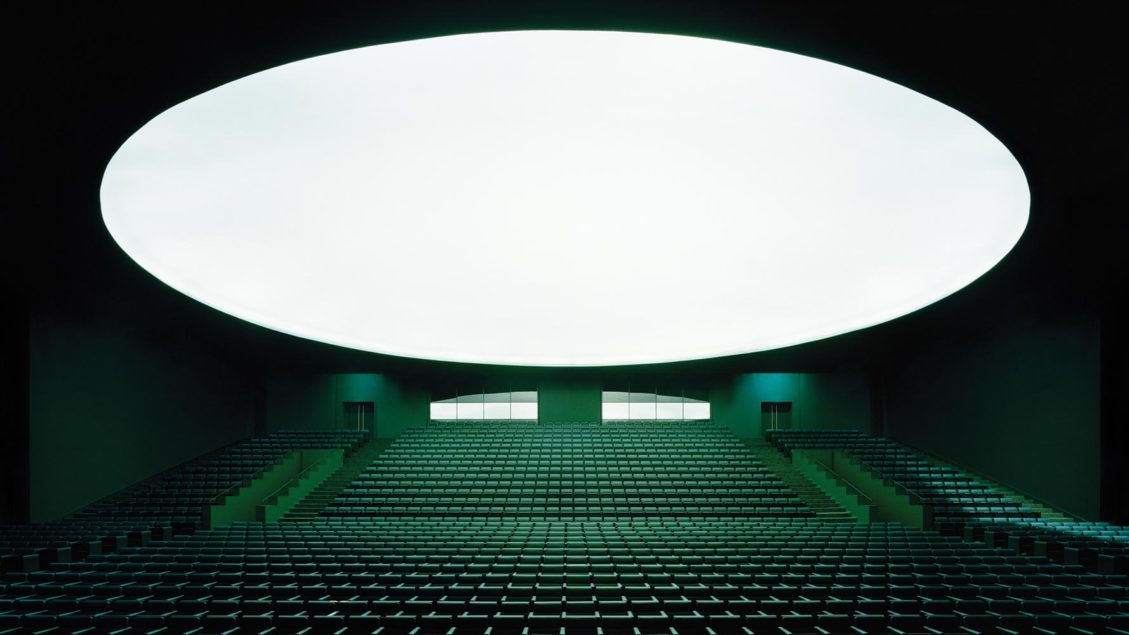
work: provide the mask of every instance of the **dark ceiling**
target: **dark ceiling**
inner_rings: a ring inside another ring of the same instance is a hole
[[[3,99],[5,203],[3,213],[5,296],[10,307],[30,307],[33,323],[58,318],[125,325],[139,337],[184,349],[208,349],[267,368],[339,370],[465,371],[478,369],[365,354],[299,340],[231,319],[169,290],[130,262],[107,235],[100,221],[98,190],[103,166],[126,137],[162,110],[216,85],[265,68],[322,53],[378,43],[465,32],[516,29],[611,29],[691,34],[770,46],[839,62],[895,81],[956,107],[983,124],[1013,150],[1029,176],[1033,200],[1029,228],[1015,251],[981,280],[946,300],[901,320],[853,334],[773,352],[665,366],[663,371],[810,370],[887,359],[926,343],[972,337],[1013,320],[1048,319],[1077,314],[1095,315],[1122,293],[1126,273],[1124,204],[1129,183],[1125,47],[1122,24],[1101,4],[917,2],[832,3],[719,1],[479,2],[424,0],[371,2],[315,1],[264,4],[229,0],[225,2],[37,3],[5,8],[7,97]],[[28,312],[15,310],[6,319],[24,320]]]

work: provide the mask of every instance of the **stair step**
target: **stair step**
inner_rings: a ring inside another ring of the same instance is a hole
[[[350,455],[336,472],[327,478],[292,509],[282,520],[287,521],[303,521],[316,519],[321,511],[334,500],[341,491],[355,480],[392,442],[387,439],[370,439],[367,444]]]
[[[746,441],[746,445],[752,450],[753,454],[796,494],[813,512],[821,522],[856,522],[854,517],[815,485],[792,464],[791,460],[783,456],[775,447],[763,442]]]

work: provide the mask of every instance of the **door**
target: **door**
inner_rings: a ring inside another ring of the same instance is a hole
[[[769,431],[791,429],[792,425],[792,402],[762,402],[761,411],[761,418],[762,438],[766,438]]]
[[[368,401],[348,401],[344,403],[345,414],[344,419],[346,428],[364,431],[375,432],[375,413],[374,402]]]

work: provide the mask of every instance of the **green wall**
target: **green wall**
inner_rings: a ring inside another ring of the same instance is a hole
[[[761,401],[793,401],[793,427],[867,429],[870,413],[869,393],[865,373],[854,367],[826,373],[754,373],[731,376],[717,380],[709,394],[714,420],[729,425],[739,436],[757,436],[760,432]],[[345,427],[343,401],[373,401],[376,409],[377,437],[395,437],[408,425],[425,423],[429,417],[429,380],[413,381],[387,374],[309,374],[273,376],[267,382],[267,425],[269,430],[292,428],[323,429]],[[615,389],[622,382],[615,379],[602,380],[598,375],[570,376],[544,375],[537,380],[539,421],[544,422],[599,421],[601,417],[601,392],[605,385]],[[686,377],[686,384],[701,384],[702,378]],[[666,378],[674,393],[680,382]],[[472,385],[483,383],[467,380],[463,384]],[[437,384],[444,378],[433,378]]]
[[[761,433],[761,402],[792,401],[792,428],[853,429],[866,430],[869,424],[870,412],[870,398],[865,373],[860,369],[852,367],[825,373],[751,373],[735,375],[728,379],[720,379],[710,393],[712,420],[728,426],[740,437],[757,438]]]
[[[374,403],[377,437],[396,437],[408,426],[426,423],[429,412],[429,400],[426,392],[401,378],[381,374],[361,373],[338,374],[278,375],[267,380],[267,430],[292,429],[334,429],[352,426],[344,417],[344,401],[370,401]]]
[[[189,343],[149,342],[119,324],[86,323],[45,318],[32,322],[30,342],[30,439],[29,444],[31,521],[53,520],[166,469],[251,435],[250,388],[240,374],[218,359],[210,359]]]
[[[540,382],[538,389],[538,417],[540,422],[601,421],[601,395],[602,387],[599,382],[586,379],[545,379]]]
[[[283,375],[272,377],[267,382],[267,403],[266,423],[268,431],[283,429],[331,429],[337,426],[337,412],[340,407],[335,401],[336,386],[335,375],[323,374],[313,374],[301,376]]]
[[[910,357],[887,373],[887,430],[891,437],[1012,487],[1043,502],[1085,518],[1099,517],[1100,469],[1099,331],[1097,321],[1071,320],[1001,324],[997,333],[979,340],[944,344]]]

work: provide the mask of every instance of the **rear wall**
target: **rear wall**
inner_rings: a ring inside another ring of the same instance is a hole
[[[308,374],[276,375],[267,380],[267,430],[294,429],[337,429],[350,426],[344,416],[344,402],[371,401],[374,405],[377,437],[397,437],[407,427],[426,423],[429,413],[429,402],[426,392],[409,381],[386,374],[362,373],[337,373],[333,374]]]
[[[894,438],[1017,489],[1037,499],[1084,518],[1098,518],[1100,489],[1100,453],[1099,330],[1097,320],[1079,318],[1002,324],[994,334],[972,341],[942,345],[903,361],[887,375],[887,432]]]
[[[249,389],[240,372],[201,353],[192,342],[156,342],[145,339],[120,322],[87,322],[57,317],[37,316],[30,328],[30,438],[29,442],[31,521],[50,521],[164,470],[251,435],[252,417]]]
[[[860,368],[850,367],[823,373],[747,373],[720,380],[711,391],[711,416],[714,421],[729,426],[739,437],[756,438],[761,436],[761,402],[792,402],[792,426],[796,429],[854,429],[867,431],[870,418],[870,397],[865,373]]]

